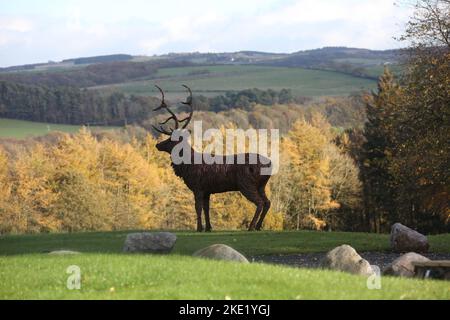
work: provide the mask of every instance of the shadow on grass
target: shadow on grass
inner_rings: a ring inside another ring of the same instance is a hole
[[[259,255],[278,255],[302,253],[325,252],[343,244],[349,244],[359,251],[383,251],[389,248],[388,235],[360,233],[327,232],[297,231],[271,232],[267,231],[259,232],[250,232],[238,231],[202,233],[175,231],[178,240],[172,253],[183,255],[190,255],[200,249],[210,245],[220,243],[228,245],[248,256]],[[0,237],[0,256],[51,252],[55,250],[70,250],[94,253],[121,253],[127,233],[138,232],[129,230],[130,231],[96,232],[53,234],[21,235],[6,235]]]

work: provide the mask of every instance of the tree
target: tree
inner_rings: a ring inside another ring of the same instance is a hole
[[[363,145],[363,151],[360,155],[361,173],[364,184],[364,196],[368,222],[372,231],[387,231],[391,223],[400,221],[424,232],[440,232],[449,230],[449,204],[448,199],[450,195],[450,151],[447,145],[450,134],[450,48],[448,39],[450,22],[450,2],[446,0],[418,0],[415,6],[415,12],[408,24],[404,36],[400,39],[409,41],[406,75],[402,79],[402,87],[396,83],[387,69],[380,79],[378,89],[367,101],[367,122],[364,133],[366,141]]]
[[[12,197],[12,187],[9,164],[9,160],[7,155],[5,151],[0,146],[0,233],[12,233],[21,232],[25,230],[23,222],[16,219],[17,216],[14,214],[17,210],[16,204]]]
[[[54,210],[56,201],[58,196],[54,188],[54,183],[55,165],[54,161],[46,149],[42,144],[36,144],[28,150],[23,151],[18,160],[14,163],[13,174],[14,197],[18,204],[17,210],[15,214],[18,226],[21,231],[32,232],[43,232],[56,231],[60,229],[60,220]]]
[[[377,92],[373,92],[371,96],[366,96],[366,107],[367,121],[365,125],[364,133],[366,141],[363,146],[362,173],[362,177],[364,184],[364,195],[365,207],[367,215],[367,221],[370,230],[377,232],[386,231],[389,227],[388,223],[394,219],[390,216],[395,211],[393,179],[389,171],[390,162],[393,156],[397,136],[396,127],[396,118],[398,115],[400,102],[402,95],[402,91],[399,85],[395,81],[393,75],[386,67],[384,73],[380,78]]]
[[[442,47],[450,47],[450,0],[417,0],[414,6],[415,10],[407,25],[405,32],[400,38],[401,41],[410,41],[410,49],[414,50],[421,49],[428,49]]]
[[[405,100],[401,105],[397,125],[399,132],[396,147],[396,156],[392,162],[391,173],[399,186],[397,196],[398,212],[403,211],[409,213],[402,218],[413,226],[427,232],[448,231],[450,227],[449,222],[449,202],[442,199],[450,197],[450,151],[448,147],[448,138],[450,134],[450,46],[449,42],[450,26],[450,0],[420,0],[416,2],[415,11],[408,24],[404,35],[401,39],[409,42],[408,72],[404,80],[405,84]]]
[[[330,168],[329,175],[332,205],[329,210],[324,212],[323,216],[330,228],[349,231],[361,231],[362,209],[362,184],[359,177],[359,170],[357,165],[353,159],[349,156],[345,150],[340,148],[334,144],[330,144],[325,148],[325,153],[329,160],[330,164]]]
[[[307,123],[303,120],[299,120],[294,125],[292,129],[282,143],[281,148],[284,152],[281,163],[288,166],[281,172],[285,172],[284,176],[276,177],[279,183],[286,183],[283,193],[282,200],[286,202],[286,213],[289,218],[288,223],[297,230],[301,227],[308,226],[311,222],[311,217],[320,218],[320,212],[328,209],[333,206],[331,198],[329,174],[329,160],[324,154],[324,150],[328,142],[326,137],[316,128]],[[279,181],[278,179],[287,179],[288,176],[290,181]]]

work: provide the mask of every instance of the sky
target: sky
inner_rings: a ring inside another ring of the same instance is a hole
[[[246,50],[286,53],[329,46],[342,46],[375,49],[390,49],[402,46],[392,37],[400,35],[412,9],[402,5],[394,5],[394,0],[193,0],[186,1],[176,0],[153,1],[141,0],[0,0],[0,67],[60,60],[70,58],[121,53],[137,55],[150,55],[174,52],[228,52]]]

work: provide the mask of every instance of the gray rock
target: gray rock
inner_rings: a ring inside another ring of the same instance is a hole
[[[136,233],[128,234],[126,238],[123,250],[124,252],[133,253],[169,253],[173,248],[177,239],[176,235],[172,233],[166,232],[159,232],[151,233],[145,232],[143,233]]]
[[[397,223],[392,226],[390,239],[391,245],[392,250],[396,252],[428,252],[429,246],[427,237],[414,230],[411,229],[399,223]]]
[[[56,251],[52,251],[47,254],[51,255],[71,255],[80,254],[80,252],[68,250],[54,250]]]
[[[194,253],[193,256],[219,260],[233,261],[245,263],[249,263],[246,257],[234,249],[226,245],[222,244],[216,244],[202,249]]]
[[[426,262],[431,260],[417,253],[411,252],[401,256],[395,260],[384,270],[383,274],[388,275],[404,277],[414,277],[415,273],[414,272],[414,267],[413,262]]]
[[[368,261],[364,259],[357,253],[355,249],[348,245],[342,245],[328,252],[324,258],[321,263],[322,268],[323,268],[341,271],[359,275],[369,276],[375,273]]]

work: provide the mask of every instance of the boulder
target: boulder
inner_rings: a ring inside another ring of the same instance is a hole
[[[423,256],[413,252],[411,252],[401,256],[392,262],[383,272],[383,274],[388,275],[404,277],[414,277],[415,273],[414,272],[414,267],[413,262],[426,262],[431,260]]]
[[[199,250],[192,255],[198,257],[213,259],[220,260],[232,261],[245,263],[249,263],[246,257],[234,249],[226,245],[222,244],[215,244],[208,247]]]
[[[429,245],[427,237],[414,230],[411,229],[399,223],[397,223],[392,226],[390,238],[391,246],[392,250],[396,252],[427,252],[429,248]]]
[[[54,250],[56,251],[52,251],[47,254],[51,255],[71,255],[80,254],[80,252],[68,250]]]
[[[169,253],[173,248],[177,239],[176,235],[172,233],[166,232],[159,232],[151,233],[145,232],[143,233],[136,233],[128,234],[126,238],[124,246],[123,251],[129,253]]]
[[[359,275],[369,276],[375,273],[368,261],[364,259],[357,253],[355,249],[348,245],[342,245],[328,252],[323,260],[322,259],[321,265],[323,268],[341,271]]]

